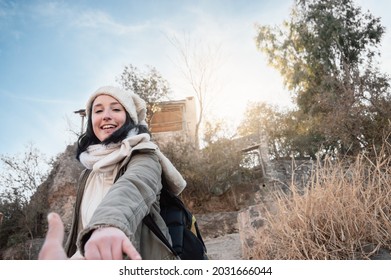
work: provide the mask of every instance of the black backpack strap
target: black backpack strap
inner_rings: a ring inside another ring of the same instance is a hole
[[[143,222],[163,243],[167,246],[176,257],[179,257],[178,253],[173,249],[170,243],[166,237],[162,232],[158,226],[153,218],[152,218],[150,214],[149,214],[144,217]]]

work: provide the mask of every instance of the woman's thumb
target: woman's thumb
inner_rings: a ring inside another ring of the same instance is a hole
[[[39,253],[38,259],[43,260],[63,260],[67,259],[66,254],[62,245],[64,237],[64,226],[62,221],[59,215],[55,213],[49,213],[48,218],[47,216],[48,222],[48,229],[44,243]]]
[[[49,213],[47,218],[48,220],[48,231],[46,236],[46,240],[50,242],[57,242],[61,244],[63,243],[64,235],[64,226],[62,221],[60,217],[57,213],[51,212],[53,213]]]

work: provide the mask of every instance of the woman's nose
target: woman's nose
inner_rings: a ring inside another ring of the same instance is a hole
[[[111,119],[111,114],[110,110],[105,110],[104,112],[103,119],[106,120]]]

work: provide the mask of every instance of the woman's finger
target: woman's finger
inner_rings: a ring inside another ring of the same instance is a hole
[[[48,221],[48,230],[46,236],[45,241],[40,251],[38,259],[43,260],[58,260],[67,259],[66,254],[62,245],[64,237],[64,226],[60,216],[56,213],[51,212],[47,217]]]
[[[122,251],[132,260],[140,260],[142,259],[141,256],[130,241],[130,240],[126,238],[126,239],[123,240],[122,245]]]

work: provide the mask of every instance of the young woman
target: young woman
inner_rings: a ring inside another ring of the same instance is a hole
[[[166,237],[171,240],[166,226],[159,213],[159,197],[162,186],[161,181],[162,172],[164,172],[172,192],[178,194],[185,188],[186,182],[168,159],[160,152],[158,148],[151,140],[145,120],[146,114],[146,104],[139,96],[116,87],[106,86],[100,88],[92,94],[87,103],[86,110],[88,121],[86,132],[79,139],[78,144],[77,157],[86,168],[80,177],[71,230],[65,248],[68,257],[75,259],[121,259],[125,256],[132,259],[170,259],[176,258],[171,252],[142,222],[143,218],[150,212]],[[120,177],[119,170],[126,170]]]

